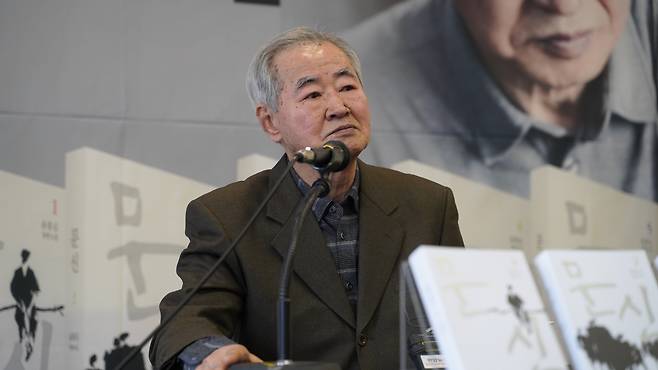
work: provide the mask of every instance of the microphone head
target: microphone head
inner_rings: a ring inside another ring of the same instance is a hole
[[[337,140],[333,140],[325,143],[321,148],[326,149],[331,153],[331,158],[326,165],[320,167],[316,167],[316,169],[322,172],[338,172],[346,168],[350,161],[351,156],[349,150],[346,145],[342,142]]]

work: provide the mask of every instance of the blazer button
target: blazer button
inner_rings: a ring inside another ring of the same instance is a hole
[[[368,338],[366,335],[362,334],[359,337],[359,346],[363,347],[367,344]]]

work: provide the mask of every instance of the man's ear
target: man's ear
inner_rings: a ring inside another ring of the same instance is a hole
[[[275,113],[267,105],[259,104],[256,108],[256,116],[260,123],[263,130],[270,138],[273,142],[280,143],[281,139],[281,135],[280,131],[278,127],[277,117],[275,117]]]

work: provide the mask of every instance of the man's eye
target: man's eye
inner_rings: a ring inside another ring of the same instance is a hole
[[[355,86],[353,85],[347,85],[343,86],[340,90],[341,91],[350,91],[355,89]]]
[[[318,92],[312,92],[308,94],[303,98],[306,99],[314,99],[320,97],[320,93]]]

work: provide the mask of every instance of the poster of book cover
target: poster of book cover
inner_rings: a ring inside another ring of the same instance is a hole
[[[551,166],[544,166],[532,171],[531,178],[531,208],[532,242],[531,255],[535,255],[542,250],[553,249],[601,248],[610,249],[644,249],[650,257],[656,256],[658,252],[658,208],[655,203],[623,192]]]
[[[277,163],[276,159],[255,153],[250,155],[239,158],[237,162],[236,180],[241,181],[255,174],[264,170],[272,168]]]
[[[638,250],[634,251],[556,251],[543,251],[536,259],[536,264],[553,308],[575,369],[580,370],[609,369],[613,370],[658,369],[658,290],[655,278],[645,251]]]
[[[408,160],[392,165],[393,169],[423,177],[448,187],[452,189],[459,212],[459,224],[462,235],[467,236],[468,247],[483,248],[499,248],[526,249],[528,242],[530,213],[528,200],[437,168],[414,160]],[[506,217],[501,217],[502,213]]]
[[[66,154],[66,188],[69,217],[71,288],[71,311],[75,318],[70,327],[71,362],[79,366],[113,368],[159,323],[158,303],[167,292],[180,288],[180,280],[175,274],[175,265],[181,250],[188,244],[184,233],[185,209],[189,201],[210,190],[209,186],[165,171],[90,148],[81,148]],[[141,370],[149,368],[145,349],[126,369]]]
[[[68,288],[66,269],[66,224],[65,209],[63,205],[64,189],[0,170],[0,370],[52,370],[68,368],[68,321],[71,317],[67,296]]]
[[[448,369],[455,370],[503,369],[510,370],[550,370],[567,369],[567,362],[559,346],[558,341],[540,297],[523,252],[512,250],[483,250],[421,246],[410,255],[409,263],[423,306],[436,335]]]

